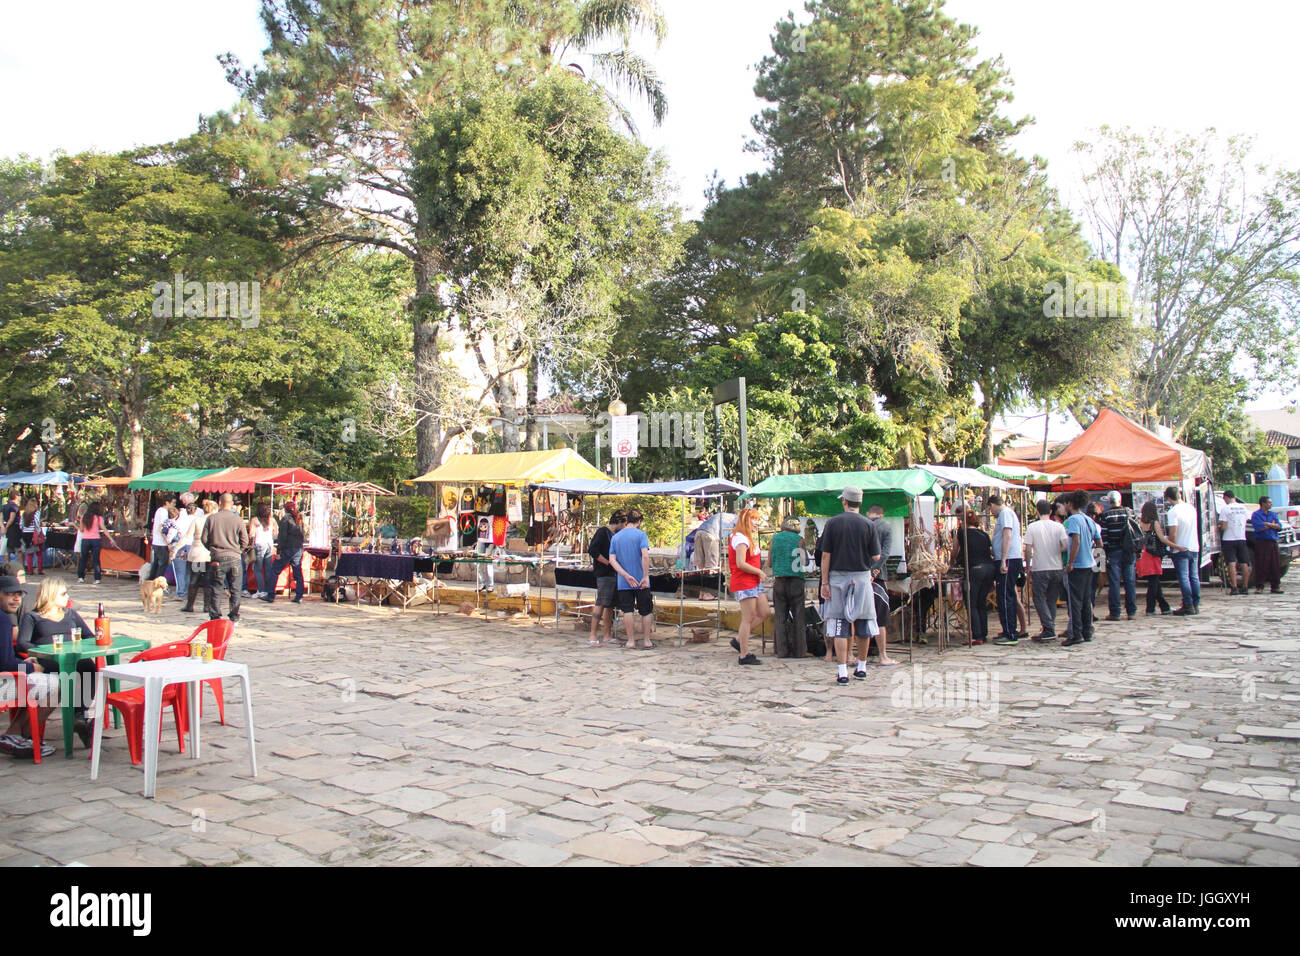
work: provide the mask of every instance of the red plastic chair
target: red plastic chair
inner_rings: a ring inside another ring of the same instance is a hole
[[[125,727],[131,763],[136,766],[142,762],[145,700],[143,686],[128,690],[107,694],[107,705],[120,712]],[[162,706],[172,708],[177,731],[180,752],[185,753],[185,736],[188,731],[186,696],[181,691],[184,685],[169,685],[163,691]],[[189,642],[182,641],[158,646],[144,651],[132,658],[131,663],[190,656]],[[161,740],[161,724],[158,732]]]
[[[33,746],[33,759],[36,764],[41,763],[41,728],[36,705],[28,687],[28,675],[24,672],[0,672],[0,677],[9,676],[15,681],[15,692],[13,700],[0,699],[0,712],[11,709],[16,710],[26,709],[28,715]]]
[[[229,643],[233,634],[233,622],[227,619],[217,619],[201,623],[188,638],[191,643],[202,635],[204,641],[213,645],[213,660],[224,660]],[[220,723],[225,726],[223,685],[220,677],[202,681],[199,694],[200,708],[199,718],[201,719],[203,705],[202,685],[212,687],[219,710]]]

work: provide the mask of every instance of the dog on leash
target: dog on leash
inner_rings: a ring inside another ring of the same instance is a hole
[[[161,614],[163,598],[167,591],[168,585],[165,576],[151,579],[142,579],[140,583],[140,594],[145,614]]]

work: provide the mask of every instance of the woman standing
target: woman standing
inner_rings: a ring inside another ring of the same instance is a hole
[[[1139,526],[1144,535],[1144,545],[1135,567],[1137,577],[1147,581],[1146,604],[1146,615],[1154,614],[1158,604],[1162,615],[1171,614],[1171,608],[1163,593],[1161,578],[1163,567],[1163,558],[1171,544],[1158,520],[1158,511],[1154,501],[1146,501],[1141,508]]]
[[[972,509],[965,512],[965,526],[954,533],[955,540],[951,568],[965,570],[969,581],[969,593],[967,599],[971,625],[971,642],[978,645],[987,644],[988,617],[988,598],[996,577],[997,568],[993,560],[992,542],[989,536],[979,525],[979,516]]]
[[[211,603],[206,585],[211,555],[202,542],[202,535],[207,519],[219,509],[215,500],[205,499],[202,503],[201,511],[196,512],[189,536],[191,541],[188,553],[188,558],[191,586],[187,593],[186,603],[182,611],[188,613],[193,613],[196,596],[201,592],[204,600],[204,611],[211,619]]]
[[[291,568],[295,586],[295,596],[292,603],[302,603],[305,589],[301,565],[304,536],[298,521],[298,512],[295,504],[291,501],[286,503],[283,518],[279,521],[276,543],[277,557],[272,565],[271,576],[266,582],[269,593],[262,599],[268,603],[273,603],[275,588],[280,574],[286,566]]]
[[[43,575],[43,555],[39,553],[43,548],[43,539],[39,544],[36,540],[41,529],[41,516],[36,498],[27,498],[19,521],[24,567],[28,574],[38,573]]]
[[[253,555],[253,567],[257,589],[252,597],[263,598],[274,589],[274,582],[269,580],[273,564],[273,555],[278,526],[272,514],[270,504],[264,501],[257,506],[255,516],[249,521],[249,536],[252,543]]]
[[[762,662],[749,650],[749,638],[754,625],[760,627],[772,614],[762,582],[761,553],[757,549],[756,527],[759,512],[754,508],[746,507],[741,512],[728,542],[728,562],[730,574],[730,588],[740,605],[741,615],[737,638],[730,643],[740,654],[739,665],[755,665]]]
[[[100,556],[102,545],[102,536],[109,533],[104,529],[102,504],[98,501],[93,501],[87,507],[80,521],[80,545],[78,557],[78,583],[85,584],[85,575],[88,564],[92,566],[94,574],[94,584],[100,584],[102,575]]]

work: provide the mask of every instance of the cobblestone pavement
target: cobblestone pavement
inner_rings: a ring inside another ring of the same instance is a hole
[[[675,647],[666,627],[652,652],[586,647],[586,636],[517,620],[478,620],[447,612],[250,602],[229,654],[252,667],[260,775],[248,775],[238,687],[226,683],[228,728],[207,711],[201,762],[178,755],[170,716],[165,716],[156,801],[143,798],[120,731],[109,732],[99,781],[91,783],[84,749],[40,764],[0,757],[0,865],[373,864],[780,864],[1169,865],[1216,863],[1295,866],[1300,859],[1300,688],[1297,596],[1230,597],[1208,590],[1201,615],[1098,625],[1096,641],[1078,649],[1033,645],[917,652],[914,665],[870,669],[867,681],[840,688],[824,662],[764,659],[762,667],[739,667],[725,643]],[[145,622],[134,584],[107,582],[99,588],[71,585],[78,604],[106,599],[117,631],[160,641],[183,638],[196,621],[170,597],[161,622]]]

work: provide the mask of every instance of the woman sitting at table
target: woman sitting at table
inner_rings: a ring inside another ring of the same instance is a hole
[[[94,632],[77,612],[68,608],[68,590],[62,579],[50,578],[42,583],[35,605],[20,621],[16,650],[23,652],[53,643],[56,636],[62,636],[64,640],[70,640],[73,627],[80,627],[83,639],[93,639]],[[94,659],[85,659],[77,662],[76,702],[76,730],[84,746],[90,747],[91,728],[84,718],[89,695],[78,691],[84,687],[93,687],[93,676],[97,670]]]
[[[58,682],[55,676],[43,673],[41,665],[36,659],[18,660],[13,644],[13,624],[9,616],[20,608],[24,594],[23,585],[12,575],[0,576],[0,623],[0,700],[14,699],[20,695],[48,705],[37,708],[37,719],[43,736],[44,726],[57,700]],[[33,744],[29,713],[21,704],[11,712],[10,722],[5,735],[0,737],[0,752],[16,756],[30,756]],[[42,757],[54,753],[53,746],[42,745]],[[21,681],[15,679],[14,673],[25,675]]]

